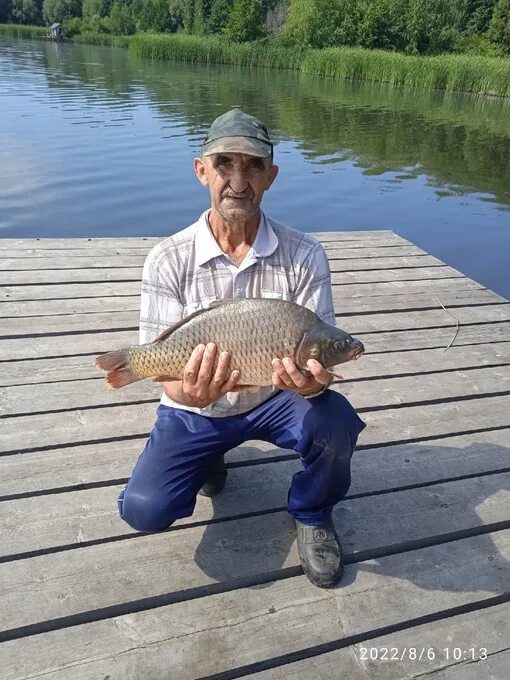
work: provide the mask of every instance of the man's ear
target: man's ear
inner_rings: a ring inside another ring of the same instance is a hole
[[[200,182],[203,186],[208,186],[207,169],[206,165],[207,161],[202,158],[194,158],[194,170],[197,177]]]
[[[266,185],[265,190],[269,189],[272,184],[276,178],[278,174],[279,170],[278,166],[273,164],[270,169],[270,173],[267,184]]]

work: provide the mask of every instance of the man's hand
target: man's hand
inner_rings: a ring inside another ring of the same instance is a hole
[[[279,388],[294,391],[304,396],[307,396],[318,392],[331,383],[332,376],[318,361],[310,359],[307,363],[307,369],[311,372],[311,376],[305,377],[290,358],[285,357],[281,360],[276,358],[272,362],[273,372],[272,376],[273,384]]]
[[[182,381],[165,381],[164,385],[165,391],[170,397],[183,404],[194,407],[204,408],[229,391],[241,391],[247,387],[235,387],[241,375],[239,370],[229,371],[231,355],[227,352],[221,352],[219,356],[216,371],[214,367],[217,353],[217,346],[210,342],[207,346],[199,345],[194,349],[184,369]]]

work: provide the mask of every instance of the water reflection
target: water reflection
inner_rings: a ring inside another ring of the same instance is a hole
[[[501,99],[328,80],[282,71],[184,64],[132,59],[125,50],[89,46],[0,39],[0,94],[1,102],[0,148],[12,160],[22,141],[24,162],[39,180],[20,203],[21,185],[13,187],[13,180],[0,185],[1,235],[39,236],[167,234],[189,224],[207,204],[207,196],[194,180],[191,164],[213,117],[237,104],[266,121],[278,143],[276,157],[283,170],[265,200],[266,209],[277,219],[307,230],[392,228],[465,272],[510,296],[510,283],[504,273],[503,253],[510,249],[510,101]],[[479,263],[482,244],[487,260]],[[33,149],[33,157],[26,157],[26,149]]]
[[[440,91],[430,92],[363,83],[347,83],[284,72],[258,69],[247,74],[246,70],[228,67],[176,64],[131,59],[125,50],[104,50],[93,46],[45,44],[43,52],[23,61],[25,68],[32,69],[43,61],[48,87],[58,89],[60,102],[74,102],[74,92],[66,97],[66,90],[80,89],[80,108],[89,101],[107,108],[123,106],[124,117],[108,123],[130,120],[129,112],[135,103],[149,97],[166,129],[166,121],[184,121],[185,129],[179,133],[191,137],[191,146],[197,151],[214,114],[234,105],[245,106],[266,121],[279,139],[298,140],[297,148],[312,162],[324,165],[351,160],[369,176],[415,167],[411,175],[399,175],[399,180],[415,178],[418,171],[428,175],[432,186],[439,187],[448,182],[456,186],[450,189],[453,193],[477,191],[492,194],[497,202],[510,205],[510,104],[502,98],[490,98]],[[177,136],[172,125],[172,137]]]

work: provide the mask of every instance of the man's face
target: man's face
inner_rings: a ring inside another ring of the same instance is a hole
[[[252,217],[257,214],[264,192],[270,187],[278,172],[278,167],[273,164],[270,157],[262,158],[245,154],[227,152],[195,159],[195,172],[200,182],[209,188],[212,206],[226,222],[245,222]]]

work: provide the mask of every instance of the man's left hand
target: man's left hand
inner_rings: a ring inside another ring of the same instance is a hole
[[[318,361],[311,359],[307,362],[306,368],[311,372],[311,376],[305,377],[290,358],[286,357],[281,360],[276,358],[272,362],[273,371],[272,376],[273,384],[279,388],[294,391],[304,396],[307,396],[318,392],[331,383],[332,376]]]

